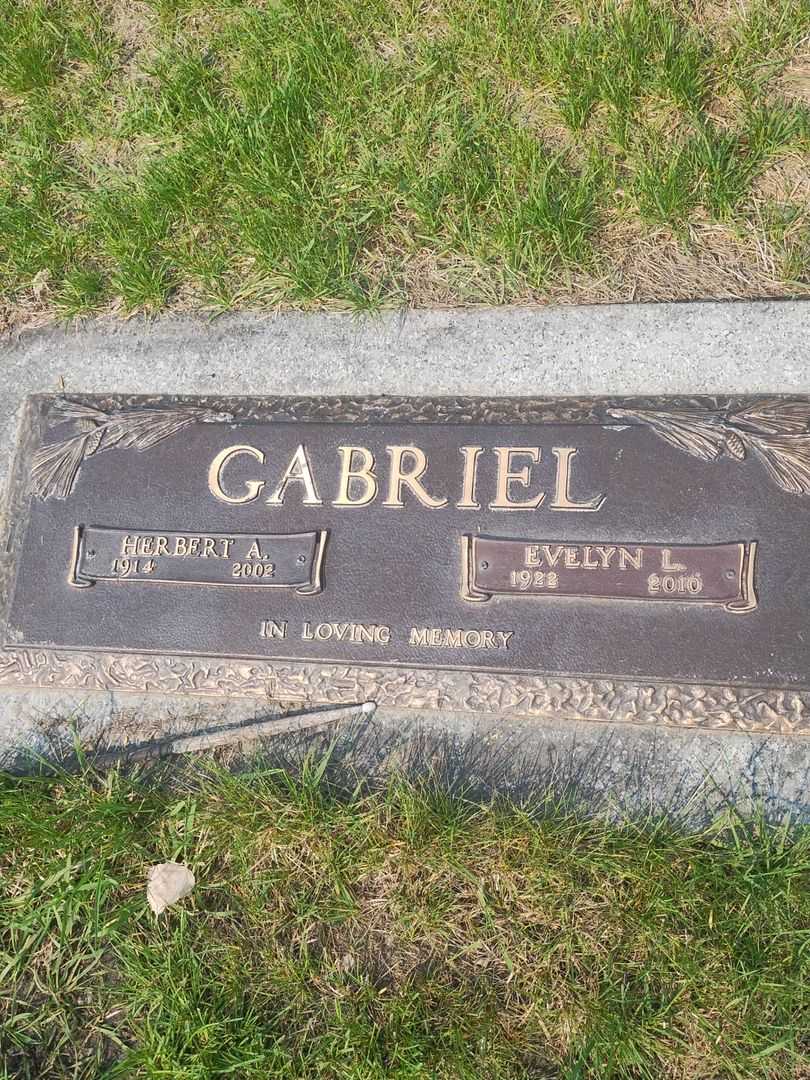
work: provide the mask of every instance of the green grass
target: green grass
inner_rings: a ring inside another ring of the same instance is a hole
[[[402,304],[803,294],[810,286],[810,0],[767,0],[698,6],[679,0],[431,0],[0,0],[0,296],[7,323],[92,312],[266,306],[374,308]]]
[[[472,803],[394,778],[378,791],[338,799],[311,761],[299,781],[272,769],[233,775],[204,762],[173,777],[172,785],[118,773],[3,780],[0,795],[0,1044],[5,1078],[284,1078],[502,1080],[506,1078],[672,1080],[808,1077],[810,834],[730,822],[694,836],[657,826],[610,826],[547,807],[539,812]],[[144,883],[149,864],[170,859],[186,862],[198,877],[194,894],[157,919],[145,906]]]

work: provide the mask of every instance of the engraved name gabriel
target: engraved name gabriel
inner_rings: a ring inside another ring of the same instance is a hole
[[[481,509],[476,494],[479,460],[486,453],[494,456],[496,468],[496,494],[487,506],[494,510],[524,510],[540,508],[550,493],[548,509],[571,511],[598,511],[606,497],[602,492],[577,501],[571,494],[572,461],[579,452],[576,447],[552,447],[551,491],[537,490],[532,474],[533,467],[540,463],[543,455],[542,447],[495,447],[490,451],[479,445],[465,445],[458,448],[460,456],[460,498],[453,504],[460,509]],[[385,447],[384,469],[369,448],[361,445],[341,445],[337,448],[339,460],[338,478],[331,504],[337,507],[364,507],[381,497],[383,507],[404,508],[403,494],[407,490],[418,503],[430,509],[439,509],[450,505],[450,498],[429,486],[427,454],[417,445],[390,445]],[[305,444],[299,444],[274,483],[263,479],[250,479],[234,483],[228,476],[230,464],[241,458],[252,459],[264,467],[267,463],[264,451],[250,444],[236,444],[224,448],[213,458],[208,471],[208,489],[220,501],[234,505],[250,503],[262,497],[269,506],[282,506],[290,485],[298,486],[303,506],[323,506],[320,481],[316,477]]]
[[[723,455],[742,462],[750,455],[759,460],[774,483],[789,494],[810,494],[810,402],[771,399],[755,402],[741,409],[654,409],[608,408],[609,417],[649,427],[658,437],[679,450],[704,461],[715,461]],[[527,510],[545,505],[552,510],[597,512],[604,504],[604,492],[577,499],[571,493],[573,460],[580,451],[574,446],[552,447],[553,469],[550,500],[545,489],[529,494],[533,467],[541,464],[542,447],[495,447],[490,451],[476,444],[458,447],[461,458],[461,497],[454,505],[459,509],[481,509],[475,495],[480,458],[494,454],[496,467],[496,496],[488,505],[491,510]],[[450,504],[447,495],[429,491],[427,455],[417,446],[394,445],[384,448],[389,460],[383,507],[403,508],[402,491],[407,488],[420,504],[435,510]],[[334,506],[364,506],[377,499],[383,480],[373,454],[366,446],[340,445],[340,474]],[[241,493],[228,492],[223,485],[222,472],[233,458],[246,454],[265,465],[264,451],[250,445],[233,445],[220,452],[211,463],[208,480],[210,490],[220,500],[231,503],[251,502],[259,497],[267,481],[249,481]],[[289,483],[303,484],[305,505],[322,505],[305,446],[301,443],[266,501],[270,505],[281,505]]]
[[[609,418],[647,427],[662,439],[684,453],[712,462],[724,455],[740,461],[751,455],[760,461],[776,486],[797,496],[810,493],[810,402],[775,399],[759,401],[738,410],[609,408]],[[233,415],[200,407],[136,408],[109,411],[63,399],[53,405],[63,421],[74,421],[78,431],[59,441],[45,444],[35,454],[32,472],[32,490],[37,497],[64,499],[71,493],[84,460],[114,448],[144,451],[195,422],[231,422]],[[497,446],[466,445],[458,447],[460,477],[455,508],[475,510],[482,508],[476,492],[479,471],[487,461],[495,471],[495,496],[487,505],[492,510],[529,510],[545,506],[550,510],[596,512],[604,505],[605,492],[581,492],[572,475],[579,450],[571,446],[551,447],[548,458],[540,446]],[[450,494],[433,489],[427,455],[418,445],[386,445],[384,459],[379,461],[367,446],[339,445],[338,474],[330,502],[337,507],[364,507],[379,499],[384,507],[403,508],[405,490],[422,506],[436,510],[451,504]],[[305,443],[268,479],[266,451],[250,444],[232,444],[220,450],[206,470],[209,490],[219,500],[234,506],[262,499],[270,506],[281,506],[290,487],[298,488],[304,505],[323,506],[322,478],[315,476]],[[241,459],[262,467],[255,478],[233,482],[232,464]]]
[[[231,422],[232,414],[196,407],[179,407],[172,409],[125,409],[106,412],[96,407],[61,399],[53,404],[61,421],[74,421],[79,430],[66,438],[40,446],[33,459],[32,490],[37,497],[64,499],[73,491],[82,463],[89,457],[114,449],[147,450],[193,423]],[[521,499],[515,489],[530,487],[532,467],[541,462],[541,447],[496,447],[489,451],[478,445],[460,446],[462,498],[454,504],[461,509],[480,509],[475,493],[479,461],[484,453],[494,455],[497,465],[497,494],[488,506],[493,509],[535,509],[545,502],[547,494],[543,489]],[[417,502],[433,510],[450,504],[449,497],[430,492],[425,475],[429,466],[425,452],[417,445],[393,445],[386,447],[389,463],[382,505],[394,508],[404,507],[403,492],[407,489]],[[362,507],[375,501],[382,487],[381,471],[371,451],[362,445],[339,445],[339,472],[333,506]],[[246,443],[227,446],[212,459],[207,474],[209,491],[220,501],[236,506],[258,500],[268,485],[267,479],[246,480],[238,491],[227,476],[230,464],[241,457],[251,459],[264,467],[267,463],[264,450]],[[299,444],[265,497],[268,506],[282,506],[288,488],[298,486],[304,506],[324,505],[305,444]],[[577,501],[571,497],[572,459],[579,453],[576,447],[552,447],[553,492],[548,504],[552,510],[598,511],[605,498],[602,493]]]

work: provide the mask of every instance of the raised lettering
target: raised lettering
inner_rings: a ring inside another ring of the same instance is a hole
[[[564,550],[563,545],[557,545],[553,547],[549,545],[543,545],[543,551],[547,564],[552,567],[558,562]]]
[[[212,494],[221,501],[230,504],[240,504],[249,503],[257,499],[264,486],[265,481],[245,481],[246,492],[239,496],[228,495],[222,488],[222,472],[226,464],[233,458],[241,454],[251,456],[262,464],[266,461],[262,451],[250,445],[235,445],[226,448],[215,456],[210,466],[208,474],[208,487]]]
[[[565,547],[564,564],[566,568],[579,568],[581,565],[578,555],[578,549],[574,547]]]
[[[447,498],[435,498],[428,493],[420,481],[428,466],[427,456],[418,446],[388,446],[386,449],[391,459],[391,469],[389,481],[388,497],[382,504],[387,507],[401,508],[405,505],[402,499],[402,490],[405,486],[421,504],[433,510],[447,505]],[[411,468],[406,470],[403,464],[405,457],[410,459]]]
[[[341,445],[338,449],[341,459],[341,471],[337,498],[333,501],[333,505],[354,507],[365,506],[372,502],[376,496],[378,488],[376,476],[374,472],[374,458],[368,447]],[[358,483],[364,488],[362,494],[355,498],[351,498],[351,488]],[[359,456],[361,460],[359,465],[355,465],[355,456]]]
[[[513,469],[513,458],[518,455],[528,456],[533,464],[541,460],[541,447],[494,447],[493,451],[498,462],[496,493],[496,497],[489,505],[490,509],[501,510],[517,510],[534,509],[540,506],[545,497],[545,492],[540,492],[532,498],[521,501],[512,500],[510,496],[510,485],[515,484],[529,487],[531,464],[516,470]]]
[[[551,450],[557,461],[557,465],[554,497],[549,505],[551,509],[566,511],[597,512],[604,503],[605,497],[603,493],[582,502],[574,502],[570,497],[570,480],[571,460],[578,452],[577,448],[569,447],[556,447]]]
[[[538,566],[542,564],[542,560],[539,553],[540,549],[539,545],[534,544],[525,546],[525,555],[524,557],[525,565],[530,566]]]
[[[636,569],[641,570],[643,563],[643,549],[637,546],[633,555],[628,548],[619,546],[619,568],[623,570],[627,568],[628,563]]]
[[[254,540],[250,546],[245,557],[246,560],[263,560],[264,556],[261,551],[259,540]]]
[[[678,562],[672,563],[671,558],[672,553],[670,548],[663,548],[661,555],[661,567],[662,571],[676,572],[683,571],[687,569],[686,565]]]
[[[477,461],[483,449],[483,446],[463,446],[458,449],[464,459],[464,465],[461,500],[456,504],[458,509],[480,509],[480,505],[477,501],[475,492]]]
[[[305,446],[301,443],[296,449],[291,460],[278,485],[266,501],[270,505],[282,505],[287,487],[290,483],[299,483],[303,485],[305,494],[302,500],[302,505],[322,505],[322,501],[319,496],[314,482]]]
[[[594,549],[599,557],[602,568],[608,569],[616,552],[615,546],[596,546]]]

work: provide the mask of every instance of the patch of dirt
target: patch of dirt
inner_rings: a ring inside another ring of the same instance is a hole
[[[51,303],[49,284],[50,273],[46,270],[36,274],[28,289],[18,291],[11,301],[0,298],[0,339],[17,336],[22,330],[29,330],[38,328],[54,321],[54,313]]]
[[[575,166],[582,166],[587,158],[589,144],[582,137],[575,136],[561,118],[549,92],[543,89],[533,89],[513,82],[509,87],[504,99],[504,111],[545,145],[552,153],[560,155]]]
[[[429,44],[445,38],[450,30],[450,23],[442,4],[424,0],[416,11],[409,3],[401,3],[396,0],[390,5],[398,16],[389,23],[395,34],[379,33],[365,26],[357,25],[349,31],[350,38],[358,50],[369,52],[387,64],[398,64],[415,61],[419,51]]]
[[[403,54],[403,50],[399,41],[393,39],[380,37],[373,40],[374,49],[377,55],[386,63],[391,63],[401,60]]]
[[[110,28],[121,43],[124,54],[123,59],[129,61],[138,54],[153,47],[155,41],[154,14],[149,5],[141,0],[129,0],[125,5],[112,0],[107,7]]]
[[[481,266],[455,253],[441,253],[429,247],[420,248],[414,251],[404,252],[389,242],[383,241],[364,252],[361,269],[372,290],[379,286],[386,294],[390,294],[392,281],[396,283],[396,298],[409,307],[452,307],[461,304],[496,304],[504,302],[506,290],[497,272]],[[397,300],[388,300],[389,305]]]
[[[716,38],[722,38],[729,35],[734,24],[744,17],[747,10],[752,5],[744,0],[695,0],[689,21],[693,23]]]
[[[752,194],[756,200],[765,200],[783,203],[788,202],[806,206],[810,213],[810,160],[796,155],[782,159],[768,167],[754,182]]]
[[[727,88],[722,95],[710,97],[705,108],[706,117],[717,127],[726,132],[740,128],[743,121],[745,108],[744,99],[738,90],[734,88]]]
[[[788,66],[776,82],[776,88],[779,93],[791,100],[805,103],[810,105],[810,55],[799,58]]]
[[[150,86],[154,81],[148,69],[156,62],[160,50],[159,35],[156,17],[152,8],[142,0],[128,0],[127,4],[115,0],[106,0],[107,21],[111,31],[120,43],[120,73],[118,77],[124,85]],[[124,99],[116,99],[115,106],[124,108]]]
[[[104,184],[111,173],[125,174],[130,177],[137,177],[143,174],[151,163],[158,157],[180,147],[180,138],[158,140],[150,136],[136,135],[121,139],[111,135],[96,138],[82,137],[71,140],[66,146],[77,168],[88,181]]]

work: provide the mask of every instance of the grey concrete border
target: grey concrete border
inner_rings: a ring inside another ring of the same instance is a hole
[[[92,322],[82,327],[40,329],[0,347],[0,479],[4,480],[13,443],[19,406],[26,394],[40,391],[250,394],[579,395],[591,394],[810,393],[810,303],[796,302],[721,303],[410,312],[371,319],[339,314],[243,315],[210,320],[194,317]],[[545,765],[566,758],[568,778],[597,761],[602,778],[588,785],[585,799],[596,809],[613,790],[625,811],[671,813],[697,779],[716,772],[722,758],[724,799],[747,810],[759,798],[767,800],[770,816],[810,820],[810,740],[757,736],[656,732],[627,725],[614,732],[554,724],[535,724],[530,739]],[[195,730],[257,715],[256,710],[228,702],[174,704],[124,695],[33,695],[18,692],[4,696],[0,718],[0,753],[25,744],[42,748],[42,732],[47,723],[64,732],[71,720],[82,734],[117,736],[141,708],[148,731]],[[391,731],[435,726],[436,718],[386,712],[374,721]],[[447,729],[459,735],[472,728],[469,718],[446,716]],[[499,736],[505,724],[483,730],[479,719],[475,738]],[[560,775],[545,767],[536,774],[557,783]]]
[[[24,395],[39,391],[163,393],[284,394],[543,395],[810,392],[810,301],[755,302],[413,311],[372,318],[341,314],[296,314],[228,316],[213,320],[194,317],[91,322],[82,327],[37,329],[0,348],[0,401],[3,405],[0,462],[5,461],[13,439],[15,413]]]

